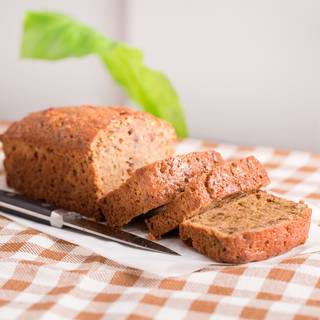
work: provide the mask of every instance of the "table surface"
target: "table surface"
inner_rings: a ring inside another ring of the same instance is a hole
[[[0,216],[0,319],[36,319],[40,318],[47,319],[167,319],[232,319],[236,318],[251,319],[320,319],[320,253],[315,253],[282,260],[277,266],[268,267],[257,264],[251,266],[211,267],[183,277],[171,278],[161,278],[118,264],[84,248],[27,228]],[[317,206],[320,206],[320,156],[306,152],[278,150],[262,147],[244,147],[227,144],[215,144],[194,140],[185,140],[182,144],[195,146],[199,149],[214,148],[221,152],[226,159],[235,159],[254,154],[267,168],[272,182],[269,189],[279,194],[297,198],[303,198]],[[0,178],[4,177],[4,169],[0,164]],[[0,149],[0,163],[5,157]]]

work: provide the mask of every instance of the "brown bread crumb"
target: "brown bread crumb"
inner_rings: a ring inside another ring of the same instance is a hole
[[[271,195],[263,191],[258,191],[248,194],[242,194],[224,201],[219,206],[183,222],[180,226],[180,238],[201,253],[206,255],[216,261],[235,263],[243,263],[261,260],[284,253],[294,247],[304,243],[307,238],[310,225],[311,215],[311,210],[305,204],[297,203]]]

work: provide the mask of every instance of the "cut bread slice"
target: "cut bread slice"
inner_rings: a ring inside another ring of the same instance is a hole
[[[191,177],[210,171],[218,164],[223,162],[221,155],[215,151],[207,151],[203,152],[195,152],[183,155],[180,155],[161,160],[136,170],[129,179],[118,188],[107,194],[101,201],[101,208],[108,224],[112,226],[121,226],[126,224],[135,217],[148,211],[163,205],[173,200],[178,193],[184,191],[186,185]]]
[[[211,207],[216,205],[216,202],[235,193],[254,191],[270,183],[266,170],[255,157],[251,156],[240,160],[233,161],[214,167],[212,171],[195,178],[189,183],[184,192],[180,194],[170,203],[162,207],[154,210],[152,218],[145,219],[147,226],[150,233],[150,237],[159,239],[162,235],[178,227],[183,221],[201,213]]]
[[[271,195],[263,191],[257,191],[250,194],[243,194],[236,197],[225,200],[217,207],[207,211],[204,213],[184,222],[180,226],[180,238],[201,253],[206,255],[216,261],[232,263],[245,263],[251,261],[263,260],[273,256],[281,254],[305,242],[307,238],[310,225],[311,211],[303,202],[297,203]]]

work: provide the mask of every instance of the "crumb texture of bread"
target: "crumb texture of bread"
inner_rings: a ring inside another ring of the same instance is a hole
[[[196,175],[211,171],[216,165],[223,162],[221,155],[215,151],[206,151],[202,152],[195,152],[183,155],[179,155],[158,161],[136,170],[128,180],[117,189],[112,191],[101,199],[101,207],[106,219],[107,223],[113,226],[122,226],[130,222],[133,218],[150,210],[156,208],[173,200],[176,195],[184,190],[189,181],[189,179]]]
[[[305,242],[307,238],[310,225],[311,215],[311,209],[304,204],[298,203],[274,196],[263,191],[257,191],[252,193],[239,195],[225,200],[217,207],[209,210],[182,223],[179,228],[180,238],[201,253],[206,255],[216,261],[232,263],[243,263],[262,260],[281,254]]]
[[[99,199],[110,191],[116,188],[128,178],[133,171],[145,165],[172,155],[174,151],[175,132],[171,125],[146,113],[132,110],[124,107],[108,107],[80,106],[76,107],[53,108],[32,113],[20,121],[13,123],[1,137],[5,155],[4,163],[8,186],[34,199],[39,199],[63,208],[79,212],[87,216],[99,219],[102,217],[99,206]]]
[[[178,227],[183,221],[199,214],[210,207],[215,205],[224,198],[234,194],[253,191],[269,184],[270,182],[267,172],[261,163],[255,157],[251,156],[240,160],[231,161],[221,165],[214,167],[212,171],[204,174],[191,180],[184,192],[180,194],[170,203],[162,207],[155,210],[152,217],[146,220],[146,224],[150,233],[156,238],[160,238],[164,234]]]

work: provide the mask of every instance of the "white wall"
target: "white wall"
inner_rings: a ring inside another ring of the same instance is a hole
[[[125,39],[144,50],[148,64],[168,74],[177,88],[184,106],[192,136],[221,140],[244,144],[273,145],[278,147],[314,150],[320,151],[320,1],[316,0],[250,0],[102,0],[27,0],[3,0],[0,5],[1,36],[0,61],[0,119],[16,119],[31,111],[49,106],[87,103],[104,104],[122,103],[124,99],[119,89],[112,81],[97,58],[72,59],[54,63],[19,59],[19,42],[24,11],[28,9],[45,9],[61,11],[80,19],[114,38]]]
[[[179,92],[186,111],[192,135],[245,144],[263,144],[286,148],[294,148],[316,150],[320,151],[320,1],[314,0],[247,1],[229,0],[180,0],[170,1],[130,0],[128,12],[128,40],[144,50],[149,63],[170,75]]]
[[[73,105],[88,103],[101,104],[118,104],[124,101],[122,93],[110,78],[99,60],[93,56],[80,59],[71,59],[55,62],[28,60],[20,60],[19,55],[20,40],[24,11],[29,10],[50,10],[61,11],[89,24],[113,38],[123,38],[123,6],[124,2],[116,0],[70,0],[66,1],[60,0],[30,0],[26,1],[16,0],[5,0],[0,2],[0,19],[1,23],[0,34],[1,43],[0,56],[0,119],[17,119],[25,115],[30,111],[48,107],[48,106]]]

